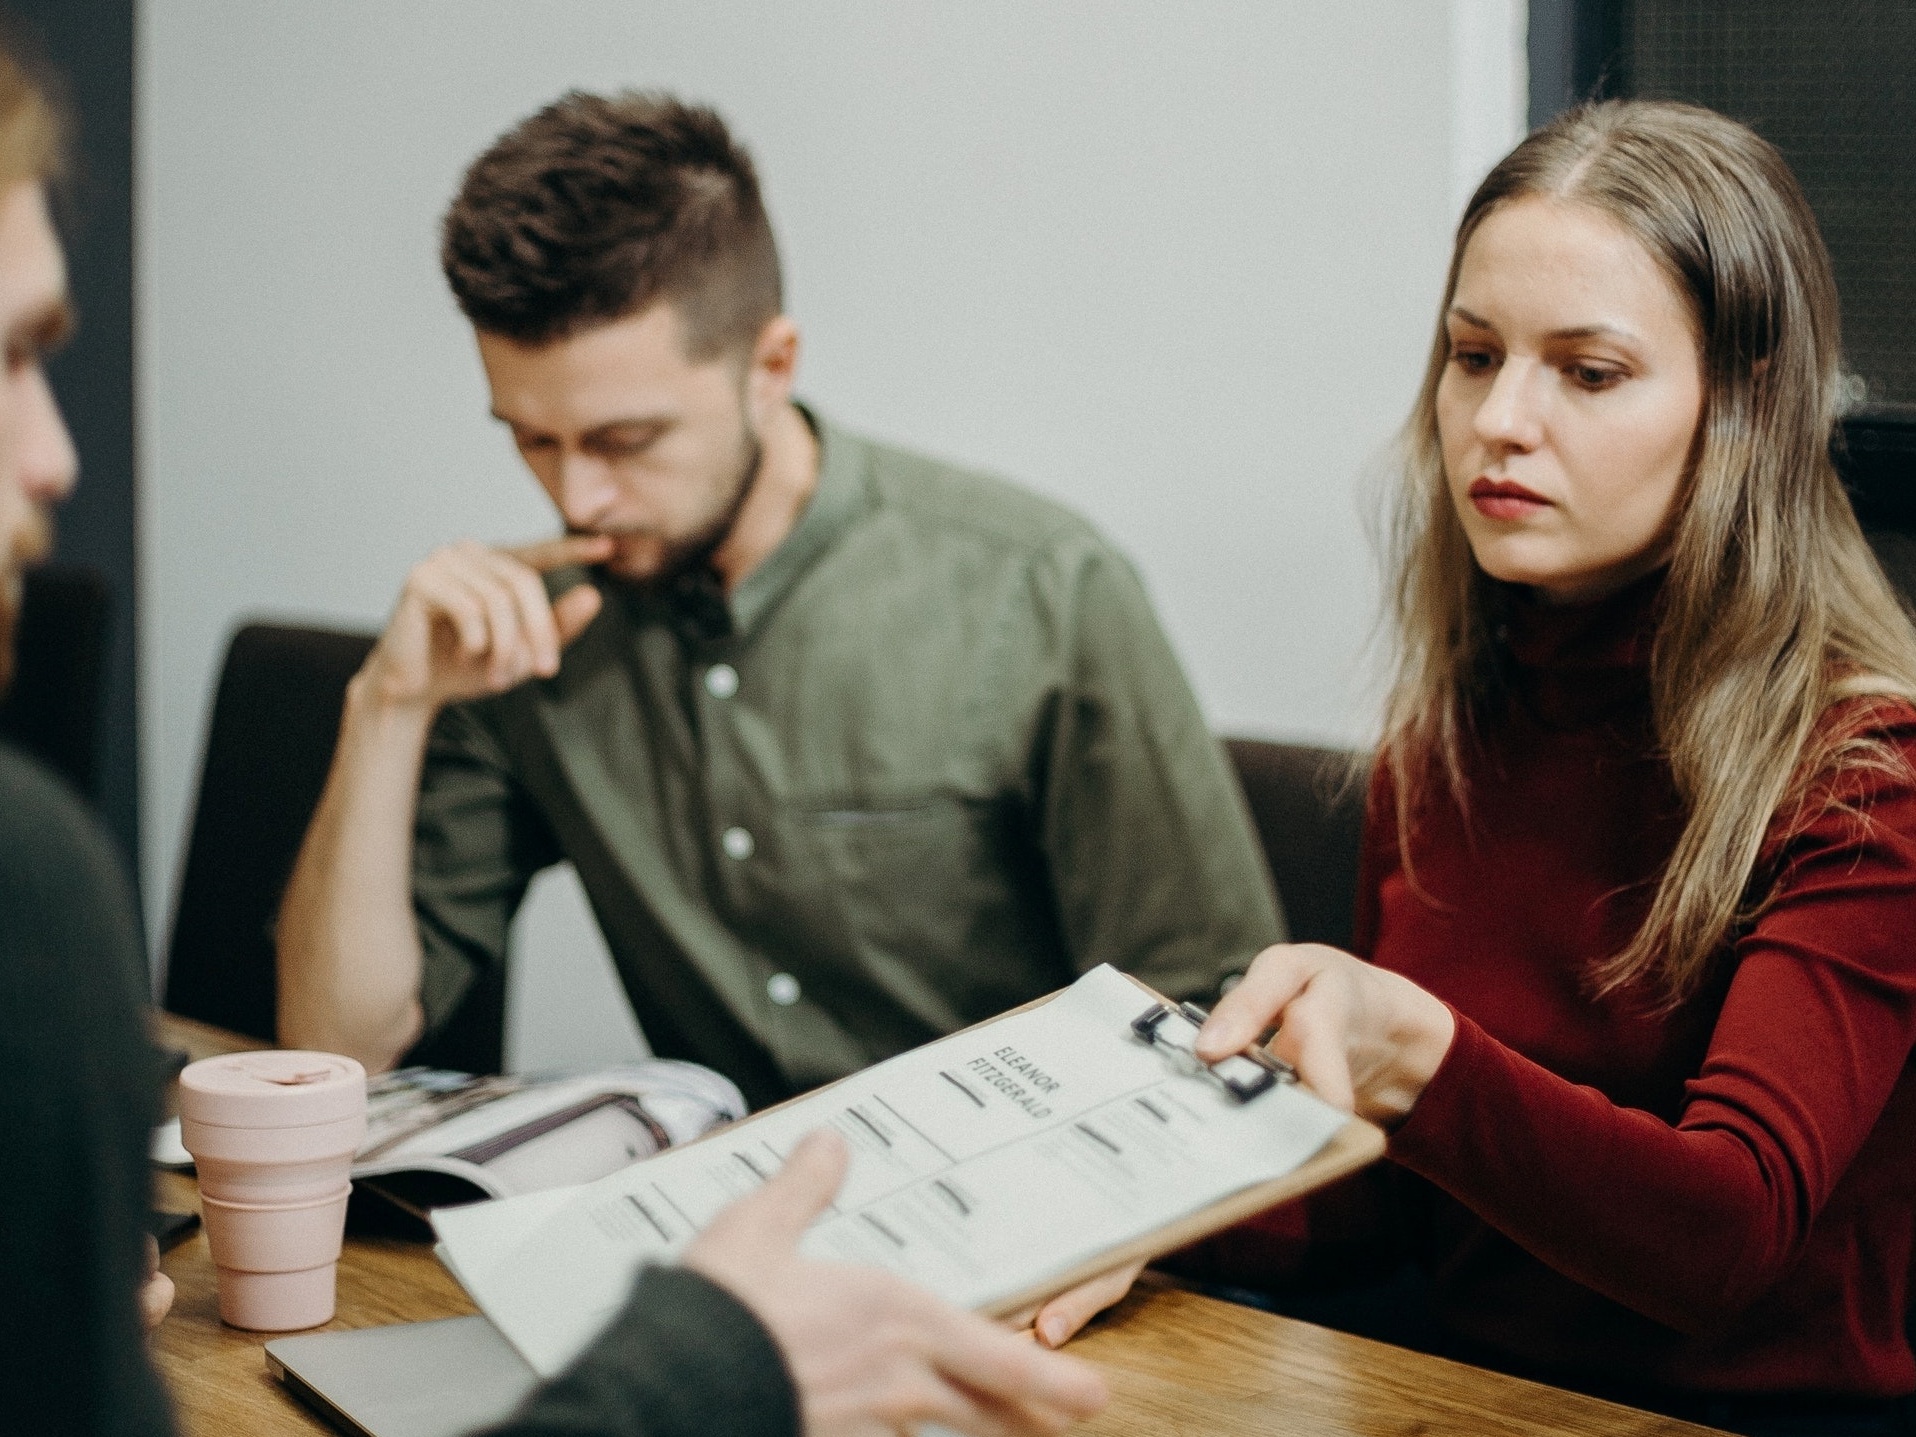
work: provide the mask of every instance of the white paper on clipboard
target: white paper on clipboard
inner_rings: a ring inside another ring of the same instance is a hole
[[[433,1219],[451,1266],[480,1307],[542,1377],[561,1371],[623,1305],[640,1266],[674,1258],[712,1215],[771,1176],[805,1133],[829,1125],[845,1137],[853,1158],[839,1201],[808,1231],[801,1248],[810,1256],[884,1266],[959,1306],[986,1309],[1305,1163],[1352,1120],[1292,1083],[1240,1104],[1211,1075],[1179,1065],[1129,1029],[1149,996],[1120,972],[1100,966],[1048,1001],[900,1055],[803,1098],[578,1188],[437,1213]]]

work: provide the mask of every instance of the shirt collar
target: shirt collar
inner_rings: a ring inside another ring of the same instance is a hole
[[[868,472],[868,456],[862,442],[825,421],[806,405],[798,404],[799,411],[813,431],[819,446],[819,470],[817,487],[790,533],[729,597],[733,642],[748,639],[812,564],[838,541],[873,504]]]

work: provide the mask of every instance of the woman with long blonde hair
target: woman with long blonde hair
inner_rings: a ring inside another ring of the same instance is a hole
[[[1186,1270],[1240,1286],[1278,1287],[1304,1273],[1418,1266],[1419,1334],[1440,1349],[1756,1432],[1786,1407],[1816,1430],[1901,1431],[1916,1378],[1908,1331],[1916,1193],[1916,634],[1864,541],[1829,458],[1843,388],[1836,289],[1812,214],[1781,156],[1744,126],[1687,105],[1611,102],[1577,109],[1528,138],[1485,179],[1461,220],[1428,369],[1405,435],[1394,588],[1397,670],[1369,795],[1355,955],[1311,944],[1268,949],[1211,1017],[1200,1047],[1218,1057],[1278,1026],[1272,1045],[1317,1091],[1391,1130],[1390,1158],[1366,1179],[1233,1231],[1190,1255]]]
[[[1275,1048],[1319,1088],[1392,1129],[1392,1158],[1430,1186],[1431,1313],[1443,1331],[1531,1370],[1644,1395],[1777,1393],[1882,1400],[1916,1389],[1906,1323],[1916,1219],[1916,772],[1916,635],[1864,541],[1829,458],[1842,390],[1837,293],[1811,212],[1780,155],[1743,126],[1687,106],[1616,102],[1577,110],[1521,144],[1481,185],[1460,225],[1438,333],[1408,431],[1394,598],[1399,660],[1370,800],[1356,957],[1312,946],[1271,949],[1218,1011],[1205,1039],[1224,1050],[1280,1023]]]

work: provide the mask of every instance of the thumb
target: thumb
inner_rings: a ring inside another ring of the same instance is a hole
[[[1040,1310],[1032,1324],[1040,1341],[1047,1347],[1058,1348],[1094,1317],[1126,1296],[1145,1266],[1142,1262],[1136,1262],[1094,1278],[1052,1299]]]
[[[780,1171],[757,1192],[733,1205],[732,1220],[770,1246],[794,1246],[813,1221],[831,1204],[841,1188],[850,1157],[843,1138],[828,1128],[809,1133],[790,1154]]]
[[[582,633],[603,608],[603,596],[597,587],[588,581],[574,586],[553,602],[552,610],[561,645],[568,645]]]

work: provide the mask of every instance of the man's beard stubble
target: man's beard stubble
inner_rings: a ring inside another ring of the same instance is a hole
[[[697,568],[710,567],[713,555],[730,535],[755,485],[763,459],[763,447],[757,435],[747,428],[742,436],[744,455],[731,487],[731,492],[721,510],[706,528],[671,548],[649,583],[662,586]]]
[[[701,569],[710,569],[713,555],[730,535],[756,483],[763,460],[763,447],[758,435],[747,426],[742,426],[741,447],[743,455],[720,511],[703,528],[665,548],[656,567],[644,576],[625,576],[612,569],[604,570],[609,578],[645,591],[666,592],[685,576]],[[606,533],[618,539],[617,531],[570,529],[575,534]]]

